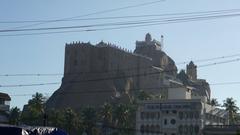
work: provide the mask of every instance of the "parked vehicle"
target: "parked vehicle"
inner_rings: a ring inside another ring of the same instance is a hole
[[[67,133],[60,129],[53,127],[35,127],[25,126],[21,127],[21,126],[3,125],[0,125],[0,134],[3,135],[68,135]]]

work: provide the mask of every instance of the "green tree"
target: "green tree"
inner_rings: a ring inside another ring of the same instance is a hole
[[[18,125],[20,121],[20,117],[21,113],[20,109],[17,107],[13,107],[15,108],[11,108],[9,116],[9,124],[16,125]]]
[[[84,108],[83,109],[81,112],[82,121],[84,126],[83,125],[84,130],[87,134],[88,135],[93,135],[95,130],[96,133],[96,125],[98,117],[97,118],[97,113],[95,109],[96,108],[90,107],[89,106]]]
[[[22,113],[22,122],[25,124],[38,126],[41,125],[45,125],[43,124],[44,122],[44,117],[45,111],[44,106],[46,99],[43,95],[43,94],[37,92],[36,94],[31,97],[33,98],[29,100],[27,106],[26,104]]]
[[[213,106],[220,106],[220,105],[217,100],[216,98],[212,98],[210,102],[210,105]]]
[[[46,111],[48,118],[48,122],[49,126],[58,127],[64,129],[66,128],[64,126],[65,122],[64,111],[53,109],[49,109],[51,110],[47,110],[47,113]]]
[[[135,105],[131,104],[120,104],[116,106],[114,110],[114,125],[117,129],[121,129],[119,130],[119,134],[131,134],[133,133],[129,130],[127,129],[134,128],[135,126],[135,115],[136,109]]]
[[[113,106],[109,103],[104,103],[104,104],[100,109],[100,120],[102,123],[102,127],[101,131],[102,129],[102,134],[107,134],[111,129],[110,127],[112,126],[113,116]]]
[[[239,109],[236,104],[236,100],[235,100],[232,98],[226,98],[228,99],[224,100],[223,107],[225,107],[226,111],[228,111],[229,115],[229,123],[232,124],[230,125],[235,124],[236,120],[236,116]]]
[[[83,127],[80,115],[70,108],[68,108],[63,110],[51,109],[47,110],[48,118],[48,125],[53,127],[57,127],[64,130],[71,135],[76,134],[82,134],[83,130]]]
[[[152,98],[150,94],[149,94],[143,90],[140,90],[137,95],[137,99],[140,100],[148,100]]]
[[[64,127],[67,131],[69,134],[73,134],[78,132],[82,132],[81,120],[79,115],[70,108],[68,108],[64,110]]]
[[[103,103],[105,104],[101,107],[100,112],[100,116],[102,120],[104,123],[104,124],[111,125],[112,123],[113,112],[113,108],[111,104],[107,103]]]

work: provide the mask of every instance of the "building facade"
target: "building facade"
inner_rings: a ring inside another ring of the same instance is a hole
[[[222,109],[210,105],[209,102],[211,98],[210,95],[210,88],[206,80],[200,79],[197,78],[197,72],[196,65],[191,61],[187,66],[187,73],[181,71],[176,78],[166,78],[164,83],[168,86],[167,93],[167,99],[153,100],[141,101],[138,108],[136,118],[136,129],[138,129],[137,135],[152,135],[156,134],[167,135],[202,135],[204,129],[206,125],[228,125],[228,112]]]
[[[207,109],[211,108],[211,106],[205,103],[200,99],[173,99],[171,100],[160,100],[144,101],[140,103],[139,102],[139,106],[136,117],[136,127],[138,130],[137,135],[152,135],[156,134],[167,135],[198,135],[202,134],[202,131],[205,126],[210,124],[223,125],[227,124],[226,113],[225,111],[219,110],[220,113],[222,111],[222,115],[217,113],[213,113]]]
[[[228,125],[228,112],[224,110],[210,105],[208,101],[207,95],[203,96],[199,94],[199,95],[195,92],[199,89],[194,87],[185,85],[181,82],[174,80],[169,79],[168,82],[169,86],[168,90],[168,98],[166,99],[154,100],[140,101],[136,116],[136,129],[138,129],[137,135],[152,135],[156,134],[167,135],[203,135],[203,130],[206,125]]]
[[[10,103],[11,99],[9,95],[5,93],[0,93],[0,123],[7,123],[8,121],[9,112],[10,108]]]

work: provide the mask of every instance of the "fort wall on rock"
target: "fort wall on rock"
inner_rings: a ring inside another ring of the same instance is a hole
[[[62,84],[59,89],[55,91],[48,101],[46,106],[53,108],[63,108],[71,106],[72,108],[77,109],[87,105],[96,106],[103,104],[105,102],[130,102],[135,98],[137,93],[141,90],[143,90],[154,95],[161,95],[162,97],[166,97],[166,90],[163,86],[165,74],[174,78],[177,71],[174,61],[162,51],[160,42],[151,39],[150,35],[147,35],[145,41],[136,41],[136,48],[134,52],[128,50],[120,47],[113,44],[101,42],[95,45],[89,43],[75,42],[66,44],[65,51],[65,55],[64,76],[62,80]]]

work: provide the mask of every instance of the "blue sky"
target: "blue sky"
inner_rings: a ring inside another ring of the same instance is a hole
[[[210,20],[189,22],[170,24],[152,26],[136,28],[104,31],[57,34],[28,36],[0,36],[0,74],[37,73],[63,73],[64,65],[64,51],[65,43],[76,41],[90,42],[94,44],[102,40],[113,43],[125,48],[134,49],[136,40],[143,40],[146,33],[151,33],[153,38],[160,40],[160,36],[164,34],[164,51],[175,60],[176,63],[186,61],[230,55],[240,53],[240,42],[239,38],[240,32],[239,27],[240,21],[240,17],[228,18]],[[148,2],[147,0],[100,0],[102,1],[92,0],[44,0],[38,1],[26,0],[22,1],[16,0],[2,0],[0,3],[0,21],[38,20],[56,19],[72,17],[109,9],[123,7]],[[240,8],[240,1],[234,0],[203,0],[199,1],[185,0],[178,1],[168,0],[150,5],[107,13],[89,16],[87,17],[97,17],[118,16],[133,15],[174,13],[219,10],[236,9]],[[198,68],[198,77],[205,79],[210,83],[233,82],[240,81],[239,76],[239,72],[240,62],[234,62],[225,64]],[[0,88],[0,92],[4,92],[9,93],[12,97],[11,106],[17,106],[21,108],[31,98],[31,94],[38,92],[44,93],[46,96],[50,96],[60,85],[46,85],[48,86],[26,87]],[[0,77],[0,85],[57,82],[61,81],[62,76],[42,77]],[[239,90],[240,83],[233,85],[221,85],[211,86],[212,92],[212,97],[217,98],[220,102],[228,97],[232,97],[238,100],[238,105],[240,105]],[[90,21],[81,21],[71,22],[51,23],[40,25],[34,27],[51,27],[60,26],[81,25],[101,23],[106,23],[106,20],[94,20]],[[0,29],[7,29],[25,25],[27,24],[0,24]],[[226,60],[240,58],[235,56],[235,58],[223,59],[214,62],[218,62]],[[185,65],[178,65],[179,69],[185,68]],[[28,94],[24,96],[15,96],[21,94]],[[201,65],[207,63],[195,63]],[[127,21],[126,19],[120,21]]]

